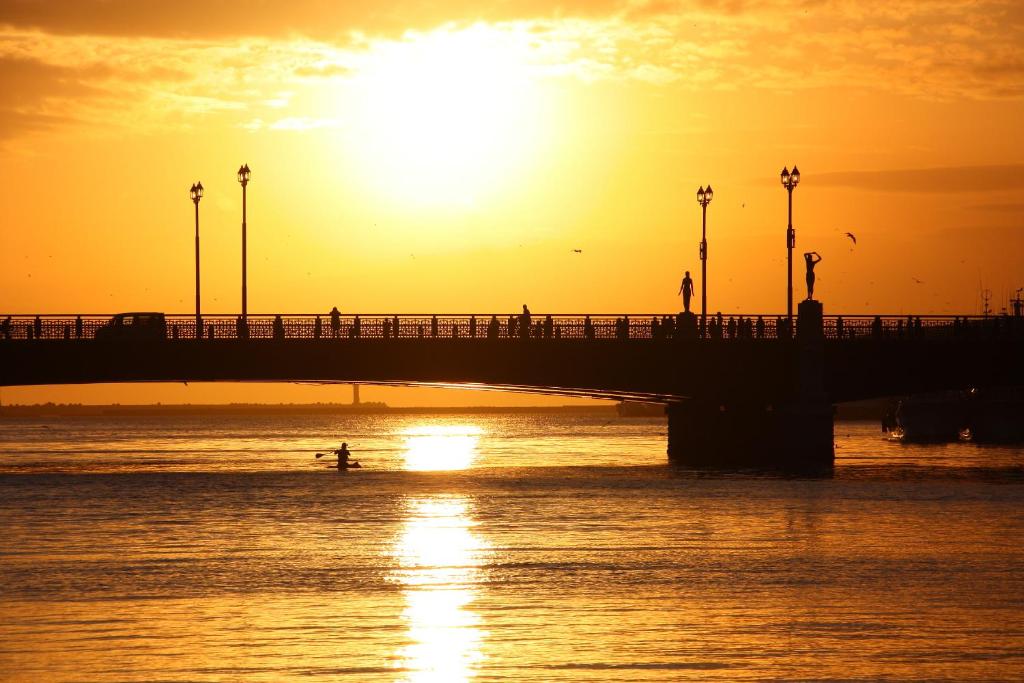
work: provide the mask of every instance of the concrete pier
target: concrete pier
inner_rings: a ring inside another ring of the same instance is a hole
[[[794,344],[789,371],[791,383],[776,402],[688,400],[668,404],[668,454],[671,462],[693,467],[747,467],[810,470],[830,468],[834,463],[833,411],[824,389],[824,342],[822,305],[815,300],[800,303],[797,334]]]

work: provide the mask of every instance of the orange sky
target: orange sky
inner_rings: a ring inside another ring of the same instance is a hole
[[[709,209],[709,306],[713,311],[784,311],[786,195],[777,178],[782,165],[799,164],[804,179],[794,195],[797,249],[821,252],[817,293],[829,313],[974,313],[982,286],[992,291],[997,309],[1024,280],[1024,60],[1024,5],[1016,0],[793,1],[745,0],[395,3],[254,2],[10,1],[0,4],[0,169],[0,291],[3,313],[192,311],[194,276],[190,183],[201,179],[207,191],[201,209],[203,303],[206,313],[239,311],[241,193],[233,172],[249,163],[249,312],[445,312],[516,311],[525,301],[535,313],[675,311],[681,270],[699,271],[697,185],[711,182],[716,195]],[[145,387],[6,389],[2,400],[330,400],[349,396],[343,387]],[[367,389],[363,397],[396,403],[538,402],[538,398],[416,390]]]

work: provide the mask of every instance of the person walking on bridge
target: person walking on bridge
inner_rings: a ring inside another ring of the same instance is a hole
[[[692,280],[689,271],[685,271],[684,277],[681,283],[680,291],[676,294],[682,293],[683,300],[684,312],[689,313],[690,311],[690,301],[694,291],[693,281]]]
[[[333,307],[329,314],[330,318],[330,325],[332,333],[332,337],[336,338],[339,336],[340,328],[340,312],[337,307]]]

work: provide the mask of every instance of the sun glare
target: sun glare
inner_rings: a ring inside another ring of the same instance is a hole
[[[530,74],[527,43],[517,34],[480,25],[457,31],[442,29],[426,34],[413,34],[400,41],[376,43],[352,81],[353,90],[349,114],[352,138],[368,180],[384,196],[417,205],[471,205],[513,177],[537,149],[538,94]]]
[[[403,432],[405,443],[405,469],[416,471],[434,471],[459,470],[468,468],[475,458],[477,442],[482,431],[479,427],[462,425],[430,425],[411,428]]]
[[[481,617],[469,608],[476,595],[475,588],[486,548],[485,544],[472,533],[473,522],[469,503],[461,497],[416,498],[409,501],[405,526],[394,551],[400,567],[393,578],[404,587],[406,606],[403,616],[408,625],[408,644],[397,653],[396,663],[407,671],[405,680],[420,683],[470,681],[482,657],[480,646],[484,634],[480,628]]]

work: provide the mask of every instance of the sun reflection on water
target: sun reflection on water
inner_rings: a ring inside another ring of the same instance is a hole
[[[470,530],[474,525],[466,498],[441,496],[410,499],[407,504],[407,519],[395,549],[398,566],[393,578],[404,587],[405,608],[402,617],[408,624],[408,643],[397,652],[397,665],[406,670],[406,680],[419,683],[431,681],[459,682],[471,680],[482,657],[480,647],[484,634],[480,627],[481,617],[469,608],[476,595],[475,585],[479,579],[485,546]]]
[[[476,447],[483,430],[475,425],[423,425],[409,428],[403,431],[405,469],[413,471],[442,471],[466,469],[472,464],[477,454]]]

